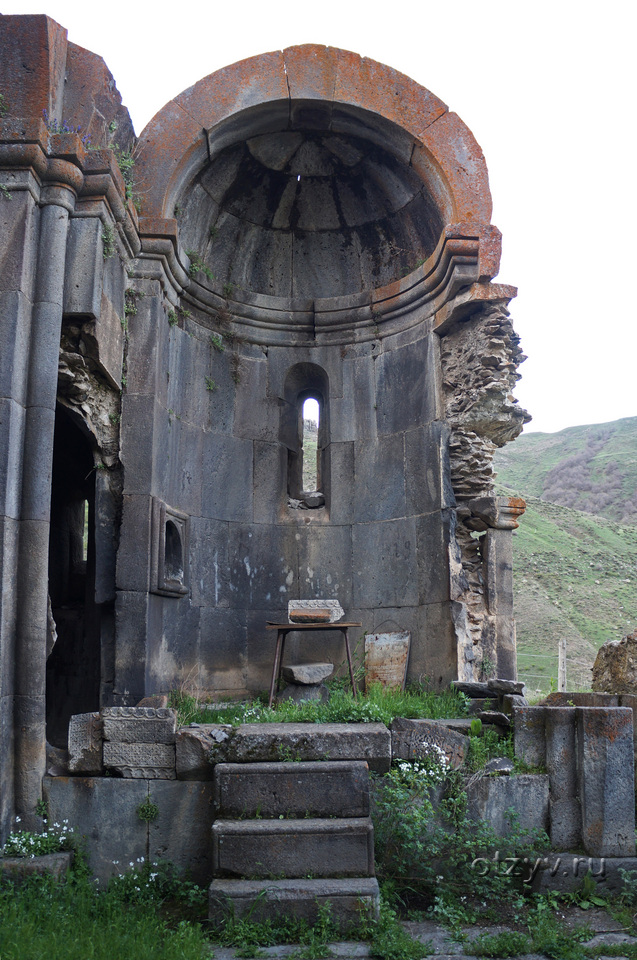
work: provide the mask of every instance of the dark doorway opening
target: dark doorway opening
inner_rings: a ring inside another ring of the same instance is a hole
[[[100,693],[100,607],[95,602],[95,470],[93,454],[87,435],[67,411],[58,406],[56,413],[53,460],[49,552],[49,593],[56,637],[47,661],[46,694],[47,739],[54,746],[66,747],[69,720],[72,715],[98,710]]]

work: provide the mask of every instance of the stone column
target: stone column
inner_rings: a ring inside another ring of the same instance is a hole
[[[494,625],[497,677],[512,679],[517,679],[516,637],[513,611],[512,531],[518,527],[518,517],[525,511],[525,501],[519,498],[500,497],[484,498],[469,501],[467,506],[482,529],[486,528],[483,550],[483,573],[488,614]]]
[[[576,707],[556,707],[545,710],[546,758],[546,767],[549,774],[550,794],[550,836],[553,849],[562,850],[576,849],[581,843],[581,812],[578,797],[577,768],[576,721]]]
[[[59,349],[63,311],[63,297],[68,221],[83,177],[78,168],[66,161],[48,160],[47,185],[42,188],[40,226],[29,354],[26,417],[23,446],[23,480],[19,530],[14,704],[15,782],[15,808],[27,828],[33,822],[35,805],[41,794],[41,783],[45,770],[45,722],[48,556],[52,462]]]

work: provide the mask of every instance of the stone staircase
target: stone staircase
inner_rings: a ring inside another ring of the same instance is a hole
[[[302,917],[314,923],[320,907],[329,902],[332,917],[345,925],[358,922],[361,911],[377,916],[379,899],[378,885],[374,875],[373,827],[369,813],[368,765],[364,760],[342,761],[219,763],[214,770],[213,879],[209,893],[209,918],[216,921],[232,910],[237,917],[247,914],[256,921],[277,915]]]

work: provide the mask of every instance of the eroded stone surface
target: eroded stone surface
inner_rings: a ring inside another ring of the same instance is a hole
[[[592,684],[593,690],[599,693],[618,694],[616,693],[637,694],[637,630],[618,641],[608,641],[600,647],[593,667]]]
[[[305,663],[303,664],[291,664],[287,665],[282,668],[282,675],[284,680],[297,684],[318,684],[329,677],[332,673],[335,666],[331,663]]]
[[[103,753],[104,765],[107,769],[113,769],[123,777],[133,779],[175,779],[175,745],[163,743],[127,743],[105,741],[103,745]]]
[[[68,745],[69,753],[68,766],[69,772],[76,774],[100,774],[102,770],[102,743],[103,727],[99,712],[72,716],[69,725]]]

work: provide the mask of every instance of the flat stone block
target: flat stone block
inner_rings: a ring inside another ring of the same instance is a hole
[[[467,753],[469,741],[467,736],[433,720],[396,718],[391,725],[392,751],[392,759],[415,760],[432,752],[432,746],[443,750],[453,769],[460,767],[464,761]]]
[[[523,682],[506,679],[496,679],[487,680],[487,686],[490,693],[499,695],[510,694],[523,696],[525,689],[525,685]]]
[[[299,684],[320,684],[332,674],[335,666],[331,663],[307,663],[283,666],[282,671],[283,679],[289,682]]]
[[[373,830],[371,818],[352,818],[348,819],[305,819],[236,821],[232,820],[217,820],[212,826],[213,846],[213,868],[216,875],[254,878],[277,876],[302,878],[312,873],[318,877],[343,876],[357,877],[374,875]]]
[[[368,765],[363,761],[318,761],[294,763],[285,762],[240,764],[217,764],[214,768],[215,807],[217,815],[225,818],[254,816],[275,817],[282,815],[300,817],[307,815],[314,817],[365,817],[369,815],[369,788]]]
[[[247,916],[256,923],[277,917],[295,917],[304,919],[313,925],[318,918],[320,908],[329,902],[331,918],[345,925],[358,923],[362,914],[377,918],[379,910],[379,893],[377,881],[373,878],[349,879],[304,879],[267,881],[214,879],[209,889],[209,920],[215,923],[227,917],[230,911],[236,917]]]
[[[72,716],[69,723],[68,740],[69,759],[68,768],[71,773],[88,775],[90,774],[97,775],[101,774],[103,765],[102,752],[102,724],[99,713],[89,713]]]
[[[139,779],[175,779],[176,775],[175,766],[175,745],[159,743],[122,743],[105,741],[103,745],[103,754],[104,766],[108,769],[113,769],[124,778]]]
[[[278,724],[247,724],[237,727],[225,753],[224,760],[237,763],[279,761],[284,758],[298,760],[367,760],[370,770],[387,773],[391,764],[391,735],[387,727],[381,723],[323,724],[301,723],[282,723]]]
[[[64,877],[70,868],[73,857],[73,850],[34,857],[0,857],[0,873],[5,878],[17,884],[31,877],[49,874],[58,879]]]
[[[468,806],[468,818],[478,821],[482,820],[487,821],[499,836],[506,836],[512,831],[507,813],[512,809],[516,812],[520,825],[529,829],[548,831],[549,823],[549,778],[545,775],[521,775],[505,777],[485,777],[467,787]]]
[[[206,724],[191,728],[180,728],[176,737],[176,775],[178,780],[212,780],[214,775],[213,756],[219,758],[219,762],[227,758],[225,747],[230,744],[234,729],[231,725]]]

